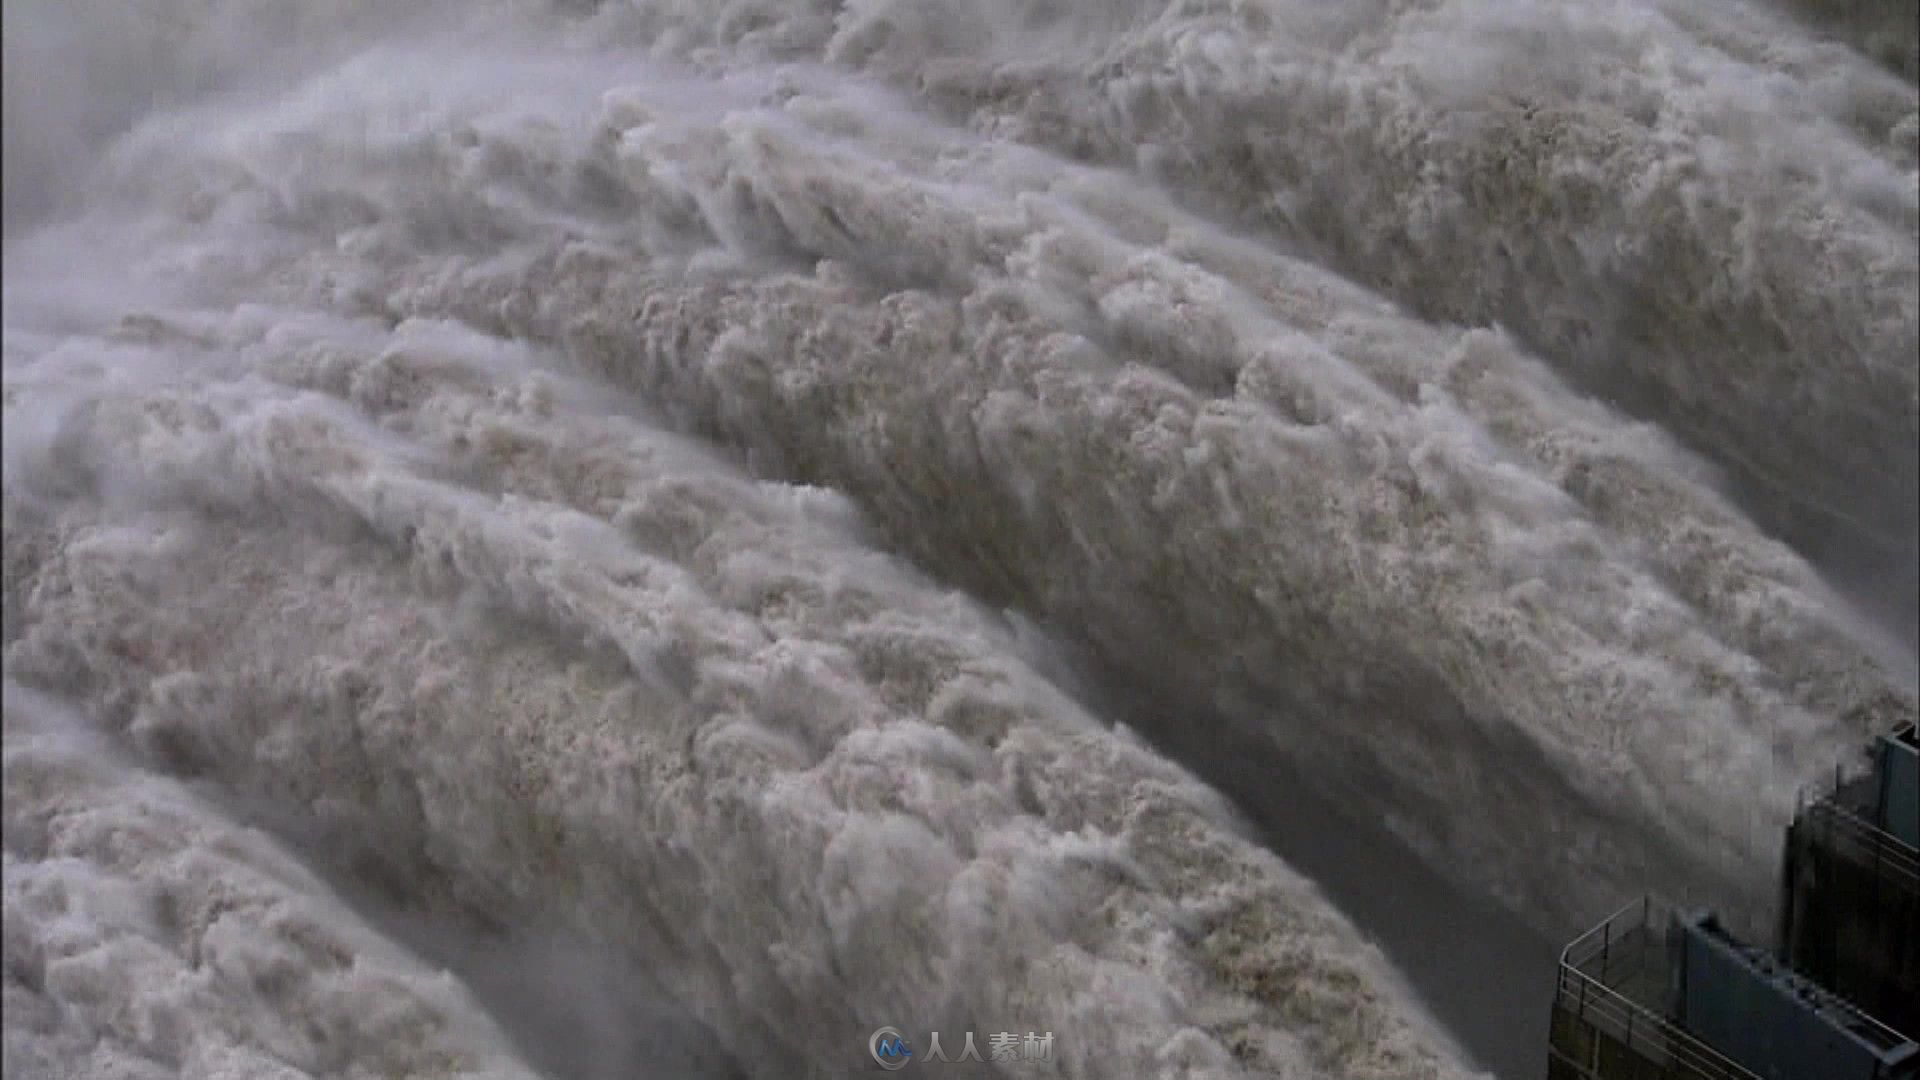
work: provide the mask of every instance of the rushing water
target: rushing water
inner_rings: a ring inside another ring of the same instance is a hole
[[[1920,134],[1914,4],[1676,0],[858,1],[10,0],[5,9],[5,1071],[7,1077],[838,1077],[870,1069],[870,1031],[1011,1033],[1052,1032],[1051,1060],[931,1065],[955,1076],[1435,1078],[1538,1068],[1553,941],[1651,887],[1761,927],[1793,792],[1914,707],[1920,415]]]

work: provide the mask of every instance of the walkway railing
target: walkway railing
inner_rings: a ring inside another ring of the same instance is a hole
[[[1814,829],[1837,850],[1844,850],[1882,874],[1910,889],[1920,891],[1920,852],[1880,828],[1849,806],[1849,797],[1871,782],[1872,774],[1851,775],[1837,768],[1832,785],[1819,784],[1801,790],[1796,799],[1796,825],[1803,823]]]
[[[1567,946],[1561,955],[1555,1007],[1619,1042],[1642,1058],[1667,1065],[1672,1075],[1696,1080],[1760,1080],[1756,1075],[1685,1032],[1649,1004],[1665,995],[1667,976],[1667,910],[1648,897],[1627,906]],[[1638,988],[1638,998],[1620,990]]]

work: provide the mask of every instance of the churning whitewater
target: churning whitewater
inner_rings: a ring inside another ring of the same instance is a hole
[[[1544,984],[1501,986],[1500,962],[1551,980],[1551,942],[1649,889],[1759,922],[1796,791],[1915,709],[1920,393],[1920,120],[1914,6],[1744,0],[983,0],[8,1],[5,9],[4,514],[5,1077],[835,1078],[874,1070],[872,1031],[975,1033],[981,1062],[916,1065],[955,1076],[1433,1078],[1524,1075],[1544,1058]],[[1475,928],[1418,938],[1415,906]]]

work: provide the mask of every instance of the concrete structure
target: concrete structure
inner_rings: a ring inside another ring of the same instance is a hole
[[[1549,1040],[1548,1080],[1920,1080],[1920,925],[1920,747],[1913,724],[1875,743],[1870,768],[1857,775],[1838,774],[1831,789],[1803,798],[1787,836],[1778,945],[1772,952],[1738,942],[1709,912],[1674,912],[1650,898],[1629,905],[1569,945],[1562,955]]]
[[[1787,964],[1820,985],[1863,1007],[1878,1019],[1909,1035],[1920,1031],[1920,846],[1920,807],[1916,806],[1920,753],[1913,724],[1875,744],[1872,769],[1860,776],[1838,775],[1831,791],[1804,801],[1788,834],[1783,870],[1779,954]]]

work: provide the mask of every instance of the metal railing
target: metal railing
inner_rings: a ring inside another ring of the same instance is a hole
[[[1813,829],[1835,849],[1846,849],[1859,859],[1910,889],[1920,891],[1920,853],[1848,808],[1837,795],[1846,785],[1842,781],[1830,792],[1823,793],[1816,789],[1803,790],[1796,806],[1796,826],[1804,824]]]
[[[1682,1076],[1704,1080],[1760,1080],[1755,1074],[1722,1055],[1666,1018],[1661,1012],[1615,988],[1636,979],[1664,991],[1667,967],[1667,909],[1646,897],[1621,909],[1562,950],[1554,1007],[1611,1037],[1642,1058],[1669,1066]]]
[[[1596,926],[1567,945],[1561,953],[1561,966],[1608,980],[1614,972],[1631,973],[1645,963],[1647,948],[1664,949],[1664,918],[1670,915],[1670,909],[1648,896],[1623,907]]]

